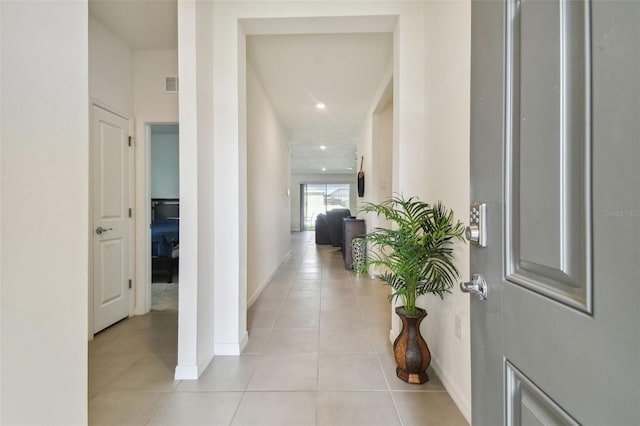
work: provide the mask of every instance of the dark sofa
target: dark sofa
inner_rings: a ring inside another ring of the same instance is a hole
[[[316,218],[315,227],[315,241],[317,245],[327,245],[332,243],[329,236],[329,226],[327,218],[325,214],[318,214]]]
[[[343,218],[351,217],[351,213],[349,209],[335,209],[327,212],[327,218],[329,230],[329,237],[331,244],[335,247],[342,247],[343,243]]]
[[[315,228],[315,236],[316,244],[321,245],[326,245],[330,244],[336,247],[343,247],[343,218],[351,217],[351,213],[349,209],[335,209],[329,211],[325,214],[319,214],[316,219]]]

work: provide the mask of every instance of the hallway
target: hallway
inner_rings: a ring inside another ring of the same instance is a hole
[[[395,377],[395,364],[389,340],[390,310],[386,299],[388,287],[345,270],[339,250],[330,246],[315,246],[313,233],[292,233],[292,255],[283,263],[248,313],[249,344],[240,357],[217,356],[198,381],[173,381],[176,362],[177,312],[155,312],[126,320],[97,335],[89,345],[89,421],[91,425],[379,425],[468,425],[433,371],[429,371],[430,381],[420,386],[406,384]]]

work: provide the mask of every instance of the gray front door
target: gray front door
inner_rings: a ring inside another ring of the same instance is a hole
[[[487,246],[471,248],[471,272],[482,274],[488,283],[488,299],[483,301],[472,298],[471,311],[472,363],[472,417],[474,426],[570,424],[640,426],[640,1],[478,0],[472,2],[471,201],[486,202]]]

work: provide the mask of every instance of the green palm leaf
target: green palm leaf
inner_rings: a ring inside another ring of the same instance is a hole
[[[454,255],[453,244],[455,240],[463,241],[464,227],[460,221],[455,221],[452,211],[439,202],[433,206],[414,197],[406,199],[401,194],[379,204],[365,203],[359,211],[373,213],[394,223],[394,229],[376,228],[364,237],[369,246],[369,255],[360,272],[367,272],[371,267],[382,272],[376,276],[393,289],[390,295],[390,300],[401,299],[408,313],[415,314],[416,310],[415,303],[417,297],[426,294],[435,294],[442,298],[450,291],[459,275]]]

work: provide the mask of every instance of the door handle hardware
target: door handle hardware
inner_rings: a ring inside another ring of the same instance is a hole
[[[482,247],[486,247],[487,243],[486,238],[486,203],[481,203],[475,202],[470,205],[469,216],[469,226],[466,227],[465,234],[466,239],[473,244]]]
[[[97,227],[95,231],[97,235],[100,235],[108,231],[113,230],[113,228],[104,228],[100,226],[98,227]]]
[[[460,282],[460,288],[462,292],[471,294],[476,296],[480,300],[485,301],[487,300],[488,286],[483,276],[479,274],[473,274],[471,281],[467,282]]]

